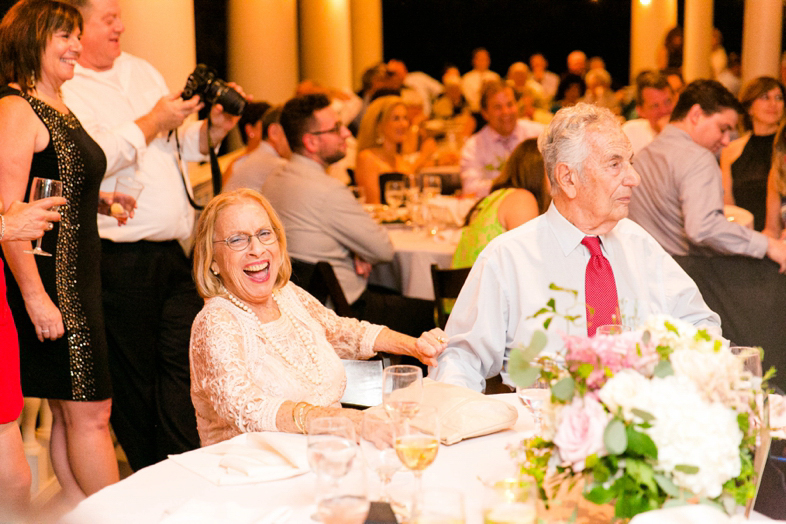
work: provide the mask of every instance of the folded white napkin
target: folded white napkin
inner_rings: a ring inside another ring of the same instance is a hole
[[[264,515],[265,511],[258,508],[252,508],[244,507],[233,501],[220,503],[193,498],[175,507],[168,509],[159,524],[192,524],[226,522],[230,522],[234,524],[247,524],[256,523]]]
[[[200,475],[217,485],[229,485],[246,484],[284,479],[303,474],[309,471],[306,453],[306,437],[301,435],[273,432],[243,434],[224,442],[178,455],[170,455],[170,459],[189,470]]]
[[[689,505],[651,511],[636,515],[629,524],[731,524],[748,522],[743,515],[735,515],[730,517],[714,507],[698,504],[700,505]]]

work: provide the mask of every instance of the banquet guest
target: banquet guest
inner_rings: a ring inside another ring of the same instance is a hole
[[[480,253],[492,239],[507,231],[511,230],[545,212],[550,202],[549,188],[542,157],[537,147],[537,139],[532,138],[524,141],[513,151],[500,174],[493,182],[490,195],[477,202],[467,214],[463,230],[452,261],[452,268],[471,267]]]
[[[567,69],[565,75],[576,75],[583,78],[587,71],[587,58],[585,53],[579,50],[576,50],[568,54],[566,61]]]
[[[484,48],[477,48],[472,51],[472,63],[473,69],[462,76],[462,90],[473,112],[481,111],[481,105],[482,91],[487,82],[501,81],[500,77],[496,72],[489,70],[491,60],[489,52]]]
[[[551,110],[555,112],[562,108],[571,107],[579,102],[586,92],[586,85],[581,76],[572,74],[567,74],[560,81]]]
[[[203,446],[222,441],[244,432],[277,431],[304,433],[309,421],[322,416],[346,416],[354,422],[358,435],[362,435],[362,411],[340,408],[340,401],[346,385],[346,376],[339,358],[368,359],[378,351],[414,356],[426,364],[433,364],[445,345],[443,332],[437,328],[422,334],[416,339],[368,322],[338,316],[289,280],[291,269],[284,227],[272,207],[263,196],[251,190],[242,189],[220,195],[211,201],[200,218],[196,234],[194,268],[198,289],[207,302],[194,323],[191,340],[192,399],[196,409],[200,439]]]
[[[545,94],[549,102],[553,99],[556,94],[560,79],[558,75],[548,70],[548,62],[543,54],[537,53],[530,56],[529,63],[532,74],[532,78],[542,86]]]
[[[392,261],[394,252],[387,232],[370,217],[346,186],[326,174],[327,167],[344,157],[349,132],[330,105],[328,98],[319,94],[293,98],[284,105],[280,121],[293,152],[292,158],[283,169],[270,175],[261,190],[277,211],[288,232],[289,251],[292,257],[313,264],[323,260],[331,264],[349,304],[357,318],[384,325],[401,332],[419,334],[434,327],[433,302],[405,297],[368,286],[368,278],[373,264]]]
[[[187,246],[193,230],[195,214],[192,189],[186,175],[185,161],[207,161],[209,139],[217,147],[239,118],[229,114],[217,103],[210,110],[211,127],[206,120],[184,123],[185,119],[203,107],[199,95],[184,101],[178,92],[170,93],[162,76],[149,62],[121,51],[120,39],[124,29],[118,0],[66,0],[80,9],[85,21],[82,38],[83,52],[75,69],[74,78],[63,85],[65,101],[108,157],[102,188],[112,192],[119,177],[130,176],[145,186],[133,221],[122,229],[100,216],[98,226],[101,239],[101,276],[111,372],[115,396],[112,412],[112,427],[134,471],[200,445],[190,398],[188,348],[191,324],[204,303],[195,288],[188,257],[180,243]]]
[[[13,522],[23,517],[29,503],[31,483],[31,473],[25,456],[22,437],[17,422],[24,405],[19,373],[19,347],[17,334],[6,297],[5,273],[0,273],[0,462],[3,466],[0,470],[0,522]],[[0,217],[0,242],[29,241],[37,239],[50,229],[51,223],[60,220],[60,214],[50,208],[68,203],[63,197],[50,197],[27,204],[16,201],[11,203]]]
[[[660,70],[669,69],[674,69],[681,70],[683,59],[683,32],[681,26],[676,26],[669,30],[664,38],[664,44],[658,48],[656,56],[656,62],[657,66]]]
[[[743,108],[742,125],[745,134],[739,138],[730,142],[721,152],[720,165],[723,177],[724,203],[730,205],[736,205],[750,211],[754,217],[754,230],[761,231],[765,228],[767,184],[768,176],[771,169],[775,134],[784,117],[784,87],[774,78],[765,76],[757,78],[748,83],[742,91],[739,98]]]
[[[786,244],[726,219],[723,210],[723,188],[720,170],[714,154],[729,143],[730,134],[736,125],[741,106],[735,97],[716,80],[697,80],[687,85],[672,112],[670,124],[646,147],[634,159],[635,168],[641,175],[641,183],[630,199],[630,217],[652,235],[669,254],[676,255],[702,255],[706,256],[732,254],[761,258],[767,256],[780,265],[781,272],[786,271]]]
[[[696,285],[650,235],[626,218],[629,199],[640,178],[630,164],[631,148],[614,115],[606,109],[583,103],[558,112],[538,141],[551,187],[552,202],[546,213],[492,240],[475,262],[447,323],[448,347],[439,357],[437,366],[429,371],[431,378],[481,391],[485,387],[486,379],[497,375],[502,368],[503,358],[511,348],[529,345],[534,331],[543,330],[544,317],[533,316],[553,298],[557,312],[547,329],[549,336],[545,351],[552,352],[561,347],[561,333],[591,333],[605,318],[596,318],[595,308],[588,320],[586,302],[591,294],[619,304],[614,313],[618,321],[635,324],[655,313],[668,314],[719,334],[719,317],[707,308]],[[613,285],[602,290],[586,288],[585,283],[587,269],[601,263],[601,254],[613,273]],[[577,294],[551,289],[551,284],[573,291]],[[577,315],[577,321],[568,323],[567,315]],[[594,250],[596,261],[591,262],[590,247]]]
[[[786,216],[786,121],[785,119],[779,127],[774,139],[772,165],[768,178],[766,212],[766,225],[763,233],[773,238],[782,238],[784,228],[784,218]]]
[[[283,129],[279,122],[280,116],[283,106],[270,107],[261,120],[259,132],[261,138],[258,147],[245,157],[241,163],[237,164],[232,179],[225,184],[223,190],[228,191],[244,187],[259,191],[267,178],[271,173],[283,167],[291,156],[291,151],[286,140]]]
[[[605,107],[610,110],[616,115],[621,114],[621,107],[619,101],[615,95],[611,88],[611,75],[604,69],[592,69],[585,74],[586,91],[581,101]]]
[[[532,98],[534,103],[539,107],[545,107],[545,93],[542,86],[534,80],[530,78],[530,71],[526,64],[522,62],[515,62],[509,67],[506,79],[506,83],[513,89],[516,101],[520,102],[522,97],[526,96]]]
[[[432,103],[443,91],[443,86],[439,81],[427,74],[421,71],[416,71],[410,72],[405,64],[402,60],[394,59],[390,59],[387,64],[388,71],[392,72],[394,77],[403,87],[411,89],[419,95],[423,105],[423,113],[427,118],[431,116],[432,112]]]
[[[718,75],[717,80],[729,90],[733,95],[738,96],[741,86],[741,59],[739,54],[735,52],[729,53],[727,67]]]
[[[241,139],[245,147],[238,152],[233,152],[229,154],[235,156],[222,174],[222,182],[225,186],[234,173],[234,168],[242,163],[253,150],[258,146],[262,139],[262,118],[265,113],[272,106],[266,102],[250,102],[246,104],[237,126]]]
[[[457,69],[453,68],[448,68],[442,78],[444,88],[444,92],[434,101],[432,112],[434,117],[443,120],[452,120],[456,125],[457,132],[455,137],[459,143],[463,143],[475,130],[476,122],[472,115],[468,104],[461,90],[461,80]],[[452,69],[456,73],[449,73]]]
[[[465,194],[474,194],[478,197],[488,196],[493,181],[498,175],[507,158],[519,143],[526,139],[538,136],[544,128],[542,124],[518,118],[517,108],[512,88],[500,82],[489,82],[484,87],[481,103],[482,107],[481,113],[488,123],[481,130],[470,137],[462,148],[460,165],[462,188]]]
[[[655,71],[646,71],[639,74],[636,79],[636,108],[639,118],[629,120],[622,125],[622,129],[630,141],[635,155],[653,140],[657,135],[668,123],[674,104],[674,93],[665,76]]]
[[[4,206],[15,201],[29,200],[34,176],[61,181],[66,204],[59,209],[62,221],[44,236],[41,248],[52,256],[33,256],[30,242],[3,243],[8,304],[16,324],[19,342],[22,390],[25,396],[49,399],[53,417],[50,450],[53,467],[67,504],[73,504],[118,480],[118,469],[109,428],[112,388],[109,372],[99,276],[100,242],[96,225],[96,212],[108,213],[111,196],[101,195],[103,202],[99,208],[99,186],[106,164],[105,156],[61,99],[60,86],[74,74],[74,65],[83,49],[80,40],[82,18],[75,8],[57,1],[25,0],[14,5],[0,23],[0,130],[7,139],[0,142],[0,198]]]

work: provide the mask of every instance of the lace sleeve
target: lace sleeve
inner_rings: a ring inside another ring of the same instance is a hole
[[[295,292],[295,297],[315,320],[325,328],[327,338],[341,359],[369,359],[375,355],[374,346],[377,337],[384,327],[355,319],[339,316],[333,311],[327,308],[302,288],[290,283],[291,289]]]
[[[223,421],[243,432],[258,431],[278,431],[275,423],[276,415],[281,405],[287,399],[271,396],[261,389],[244,357],[245,330],[241,320],[225,309],[208,305],[198,316],[193,324],[190,350],[192,383],[192,391],[197,391]]]

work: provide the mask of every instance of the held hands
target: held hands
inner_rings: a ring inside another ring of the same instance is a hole
[[[427,332],[424,332],[415,342],[414,352],[412,356],[429,366],[436,366],[438,356],[447,348],[448,337],[442,329],[435,328]]]
[[[67,203],[66,199],[61,197],[51,197],[28,203],[23,203],[15,200],[4,214],[6,229],[3,241],[20,241],[35,240],[42,237],[45,232],[52,229],[52,222],[59,222],[61,217],[59,213],[50,209]]]

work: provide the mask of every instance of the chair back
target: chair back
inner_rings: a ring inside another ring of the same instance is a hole
[[[436,264],[432,264],[431,268],[432,282],[434,291],[439,327],[444,330],[449,314],[445,307],[445,300],[456,299],[458,295],[471,269],[472,268],[448,269],[440,269]]]
[[[380,201],[383,204],[387,204],[385,197],[385,184],[389,181],[403,181],[407,178],[403,173],[395,172],[388,173],[384,173],[379,175],[379,179]]]
[[[292,281],[312,295],[323,304],[332,303],[334,311],[341,317],[355,317],[345,296],[332,267],[328,262],[320,261],[315,264],[292,258]]]
[[[441,179],[441,195],[452,196],[458,191],[462,189],[460,173],[457,169],[452,169],[448,170],[438,167],[433,168],[426,168],[420,171],[418,175],[422,187],[423,175],[438,175]]]

